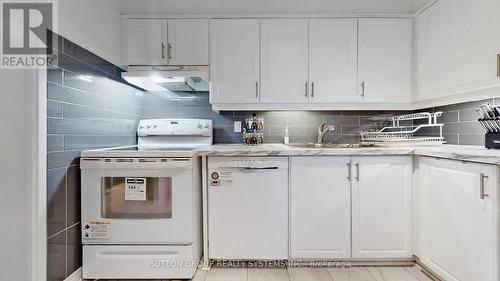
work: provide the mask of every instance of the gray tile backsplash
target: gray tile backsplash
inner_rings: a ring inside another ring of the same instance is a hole
[[[335,126],[336,130],[325,137],[325,142],[354,143],[359,142],[359,130],[379,129],[388,123],[372,122],[371,117],[382,114],[391,115],[410,113],[402,111],[314,111],[310,112],[302,111],[270,111],[268,112],[256,112],[257,116],[265,118],[265,126],[264,135],[266,143],[282,142],[286,127],[288,127],[291,142],[314,142],[317,134],[317,126],[324,121]],[[243,111],[228,111],[218,114],[212,111],[209,102],[208,93],[186,94],[177,95],[172,93],[154,92],[145,93],[142,110],[144,118],[205,118],[212,119],[214,123],[214,143],[237,143],[241,142],[240,134],[233,132],[233,121],[242,121],[247,117],[252,116],[253,112]],[[427,109],[417,110],[416,112],[426,111],[431,112],[444,111],[439,121],[445,124],[443,128],[443,134],[448,144],[477,145],[484,145],[484,130],[478,122],[475,111],[482,103],[500,104],[500,99],[482,100]],[[425,133],[433,135],[437,134],[439,130],[426,130]]]
[[[295,143],[308,142],[315,142],[318,127],[321,123],[326,122],[336,127],[335,131],[325,137],[325,141],[332,142],[352,143],[359,142],[359,130],[380,129],[384,124],[377,122],[370,121],[370,117],[380,114],[397,113],[407,113],[405,112],[365,111],[267,111],[265,112],[256,112],[257,116],[263,117],[265,121],[264,137],[266,143],[282,142],[285,132],[285,128],[288,126],[290,141]],[[212,119],[214,124],[214,143],[241,143],[241,134],[233,132],[233,121],[242,121],[246,118],[252,116],[253,112],[237,111],[225,111],[218,114],[211,109],[208,93],[184,94],[176,94],[161,92],[149,92],[144,95],[142,113],[143,118],[205,118]]]
[[[47,152],[47,195],[48,273],[47,280],[63,280],[81,266],[80,211],[80,176],[79,159],[81,150],[87,149],[136,144],[136,130],[138,122],[142,115],[142,102],[143,92],[125,83],[119,76],[121,70],[117,67],[66,39],[60,39],[64,43],[59,45],[62,52],[58,50],[58,68],[47,70]]]
[[[436,112],[440,111],[443,112],[442,117],[438,119],[438,121],[444,123],[443,134],[448,144],[471,145],[475,145],[484,146],[485,137],[484,136],[485,132],[483,128],[477,120],[478,118],[475,111],[479,109],[479,106],[487,102],[493,105],[500,105],[500,98],[490,99],[450,105],[427,109],[423,111]]]

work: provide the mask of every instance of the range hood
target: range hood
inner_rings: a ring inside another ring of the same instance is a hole
[[[186,92],[209,91],[209,66],[129,66],[127,72],[122,72],[122,77],[129,83],[148,91],[163,91],[167,90],[173,92]]]

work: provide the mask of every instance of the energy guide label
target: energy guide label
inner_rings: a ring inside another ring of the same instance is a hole
[[[130,201],[145,201],[146,199],[146,178],[126,178],[125,181],[125,200]]]
[[[83,231],[84,238],[93,239],[109,239],[110,237],[110,229],[111,223],[106,221],[91,221],[93,222],[89,222],[84,226]]]

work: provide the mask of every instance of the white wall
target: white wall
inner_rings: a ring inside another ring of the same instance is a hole
[[[57,2],[59,3],[59,33],[68,39],[88,50],[119,66],[121,65],[121,52],[122,48],[121,23],[120,13],[121,1],[113,0],[62,0]]]
[[[44,232],[38,233],[32,214],[33,208],[39,207],[33,201],[37,186],[36,182],[40,171],[37,160],[37,124],[38,120],[37,71],[15,70],[0,70],[0,115],[2,134],[0,141],[0,222],[3,227],[1,231],[0,242],[0,280],[44,280],[45,276],[40,276],[32,279],[32,275],[42,275],[46,272],[43,264],[37,269],[37,260],[33,258],[39,253],[43,256],[45,244],[37,245],[32,240],[38,235],[42,242],[45,238]],[[44,221],[40,221],[40,226],[44,228]],[[42,213],[41,218],[47,214]]]

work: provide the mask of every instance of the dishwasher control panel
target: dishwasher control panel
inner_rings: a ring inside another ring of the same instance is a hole
[[[220,186],[220,172],[218,171],[211,171],[210,173],[210,177],[209,181],[211,186]]]
[[[239,168],[250,169],[288,169],[288,157],[214,157],[208,159],[208,165],[209,169]]]
[[[271,172],[280,172],[288,170],[288,157],[208,157],[208,182],[209,186],[222,187],[232,186],[235,180],[240,178],[241,175],[250,175],[253,177],[258,177],[266,175],[272,175]]]

